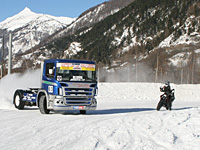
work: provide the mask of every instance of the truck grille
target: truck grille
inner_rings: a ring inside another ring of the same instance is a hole
[[[90,105],[92,101],[92,98],[94,94],[94,88],[90,87],[92,88],[71,88],[63,87],[64,95],[65,99],[64,103],[67,105]]]

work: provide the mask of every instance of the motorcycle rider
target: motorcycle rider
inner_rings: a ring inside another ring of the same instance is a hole
[[[160,87],[160,91],[163,92],[168,95],[170,94],[172,90],[171,89],[170,82],[169,81],[165,81],[165,84]]]
[[[173,93],[174,89],[171,89],[170,82],[168,81],[166,81],[164,85],[160,87],[160,91],[167,95],[170,101],[171,104],[174,100],[175,99],[174,95],[174,91]],[[162,98],[162,95],[161,96]]]

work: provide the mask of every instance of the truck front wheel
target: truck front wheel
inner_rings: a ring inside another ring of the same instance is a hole
[[[13,104],[16,106],[14,107],[20,110],[24,109],[25,103],[25,101],[22,101],[23,96],[23,92],[20,90],[16,90],[15,95],[14,93]]]
[[[44,114],[49,114],[50,110],[47,109],[47,105],[46,96],[44,95],[42,95],[39,100],[39,108],[41,113]]]

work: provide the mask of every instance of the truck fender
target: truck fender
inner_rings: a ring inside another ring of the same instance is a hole
[[[49,97],[47,91],[43,89],[41,89],[40,91],[39,89],[37,96],[36,104],[39,108],[39,101],[41,96],[44,95],[46,96],[47,104],[48,104]]]

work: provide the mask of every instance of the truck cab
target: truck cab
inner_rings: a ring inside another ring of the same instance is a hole
[[[52,110],[56,111],[57,110],[79,110],[81,114],[85,114],[87,110],[94,110],[97,106],[97,102],[95,97],[97,93],[97,83],[95,62],[91,61],[78,60],[58,59],[50,59],[45,61],[41,68],[42,72],[41,77],[41,88],[31,88],[28,90],[16,90],[14,97],[13,102],[16,108],[23,109],[25,105],[33,105],[38,106],[42,114],[48,114]]]

